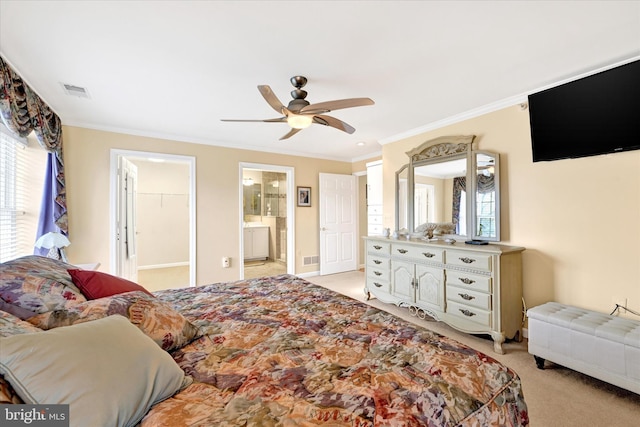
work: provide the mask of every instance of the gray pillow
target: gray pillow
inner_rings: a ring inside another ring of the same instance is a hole
[[[86,426],[135,426],[153,405],[175,394],[185,384],[185,375],[169,354],[162,349],[127,319],[119,315],[113,315],[102,319],[40,332],[9,336],[0,338],[0,372],[26,403],[55,404],[69,404],[69,416],[71,425]]]

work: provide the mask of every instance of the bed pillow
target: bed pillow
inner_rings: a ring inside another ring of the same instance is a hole
[[[25,320],[37,314],[37,313],[27,309],[11,304],[6,303],[1,297],[0,300],[0,310],[12,314],[20,319]]]
[[[146,293],[151,296],[154,296],[143,287],[131,281],[108,274],[96,271],[77,269],[69,269],[68,271],[74,283],[88,300],[96,299],[133,291],[141,291]]]
[[[78,302],[86,301],[86,299],[74,284],[67,270],[74,267],[61,261],[39,256],[27,256],[0,264],[0,296],[6,303],[37,313],[42,313],[72,305]]]
[[[67,271],[69,269],[75,268],[74,266],[63,261],[36,255],[30,255],[11,260],[4,263],[0,264],[0,284],[6,280],[11,281],[24,275],[28,274],[51,279],[58,282],[63,285],[75,288],[71,278]]]
[[[28,333],[41,332],[43,331],[32,325],[5,311],[0,311],[0,337],[3,337]],[[0,404],[15,404],[24,403],[20,398],[15,391],[2,375],[0,375]],[[2,351],[0,347],[0,352]]]
[[[0,335],[2,337],[20,334],[37,332],[41,332],[43,331],[30,323],[23,320],[17,317],[10,313],[4,311],[0,311]]]
[[[88,301],[60,310],[44,313],[33,317],[27,320],[37,327],[46,330],[90,321],[116,314],[125,316],[145,334],[151,338],[162,348],[167,351],[178,349],[200,336],[198,328],[192,324],[188,320],[169,305],[143,292],[135,291]]]
[[[69,415],[74,425],[91,426],[109,425],[134,426],[139,422],[153,405],[175,394],[185,384],[185,375],[168,353],[161,350],[137,328],[121,316],[110,316],[103,319],[35,334],[24,334],[0,338],[0,372],[27,404],[69,404]]]

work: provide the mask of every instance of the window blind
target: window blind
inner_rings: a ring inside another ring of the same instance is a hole
[[[0,263],[17,257],[33,253],[33,245],[35,234],[35,229],[37,218],[37,212],[32,211],[33,203],[28,199],[41,196],[41,190],[33,191],[33,177],[29,177],[29,169],[30,151],[35,149],[28,147],[28,140],[15,137],[0,123]],[[40,179],[40,187],[42,187],[42,177]]]

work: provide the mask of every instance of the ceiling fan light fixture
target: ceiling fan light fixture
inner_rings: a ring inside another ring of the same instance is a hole
[[[291,128],[296,129],[304,129],[308,127],[312,124],[313,120],[313,116],[309,115],[300,115],[291,113],[287,117],[287,122]]]

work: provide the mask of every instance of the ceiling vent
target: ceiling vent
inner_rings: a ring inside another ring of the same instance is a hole
[[[61,83],[63,89],[67,95],[83,98],[87,98],[88,99],[90,98],[89,93],[86,88],[85,88],[78,86],[69,84]]]

